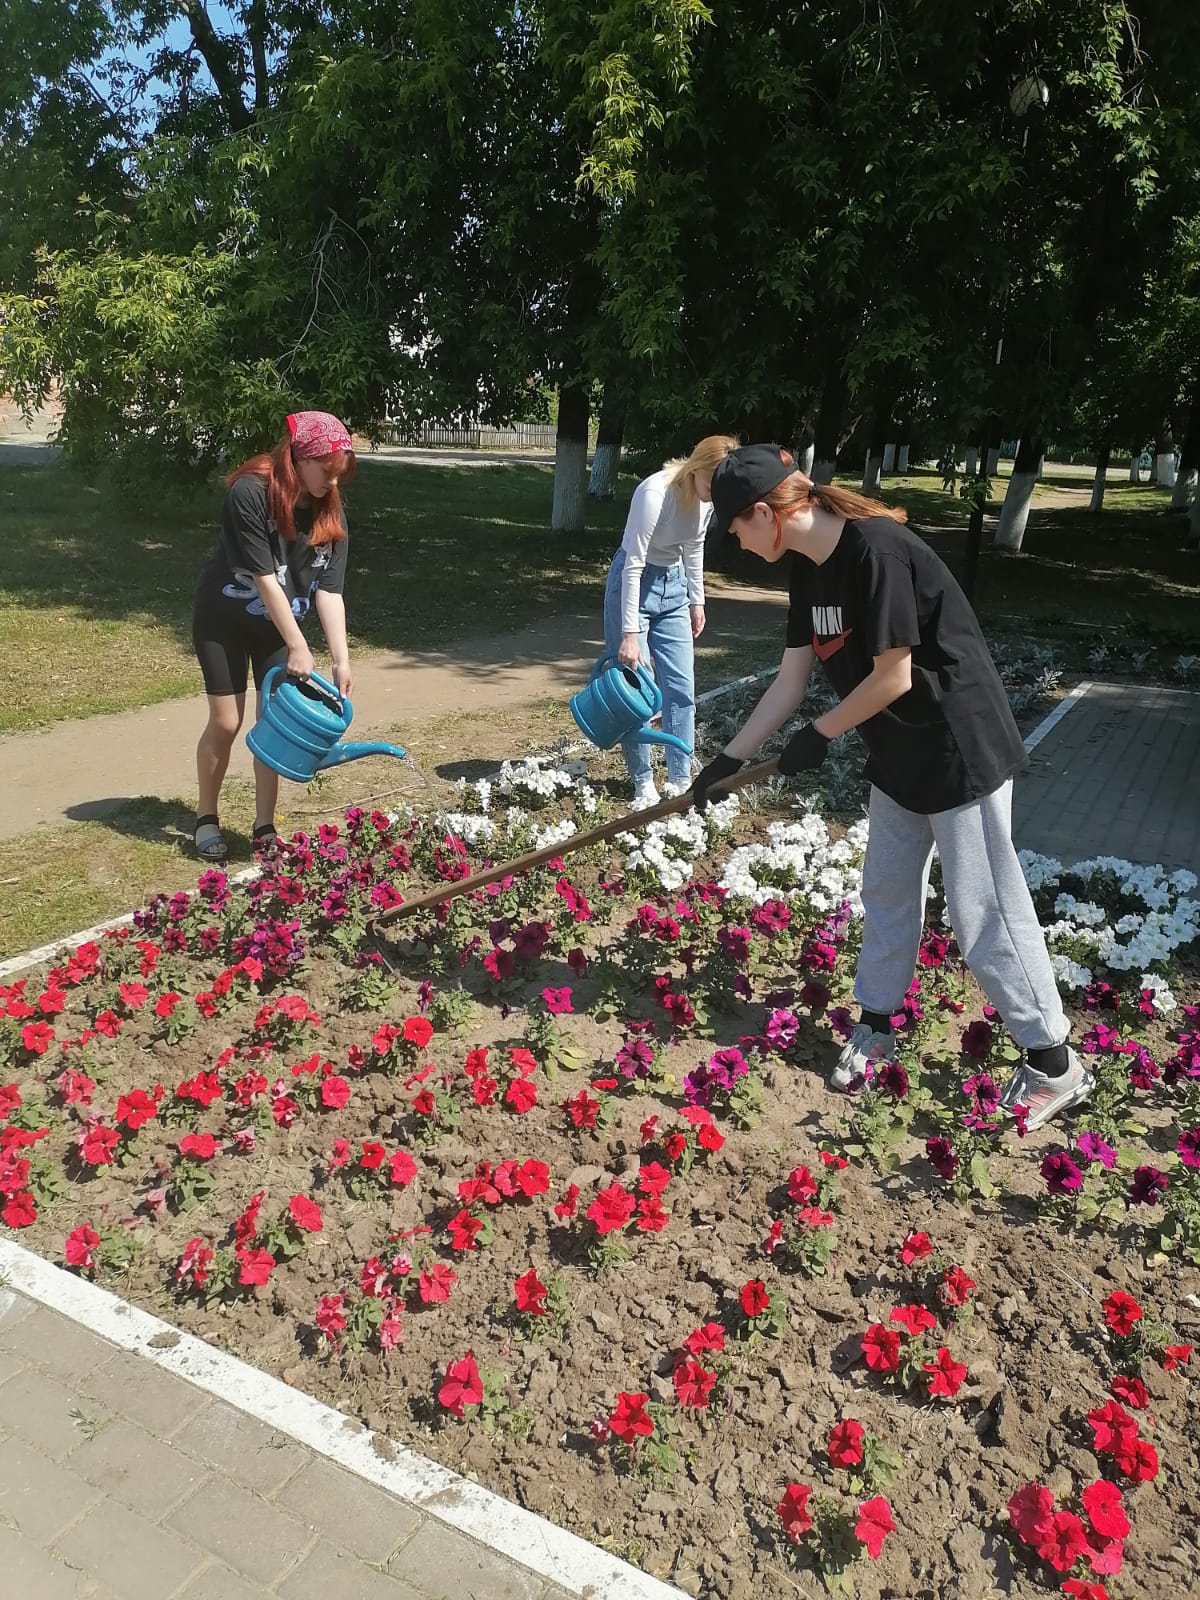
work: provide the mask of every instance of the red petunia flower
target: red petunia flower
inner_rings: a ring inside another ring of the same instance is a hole
[[[619,1230],[628,1223],[634,1212],[636,1205],[635,1197],[623,1188],[619,1182],[614,1181],[608,1188],[599,1192],[585,1214],[595,1225],[598,1234],[603,1235]]]
[[[452,1248],[457,1251],[467,1251],[476,1249],[476,1239],[483,1227],[483,1223],[472,1215],[469,1210],[463,1208],[446,1223]]]
[[[725,1329],[717,1322],[709,1322],[692,1332],[684,1342],[684,1347],[695,1357],[706,1351],[723,1352],[725,1341]]]
[[[537,1104],[538,1097],[536,1085],[528,1078],[520,1077],[511,1080],[505,1095],[505,1102],[519,1115],[527,1113]]]
[[[901,1243],[900,1255],[903,1265],[910,1266],[931,1256],[933,1251],[932,1243],[927,1233],[916,1231],[910,1231]]]
[[[404,1187],[411,1183],[417,1175],[418,1167],[413,1157],[405,1150],[399,1148],[389,1159],[390,1183],[395,1186]]]
[[[575,1216],[580,1191],[577,1185],[571,1184],[560,1201],[554,1205],[555,1216],[563,1220],[569,1219]]]
[[[865,1361],[870,1370],[885,1373],[895,1372],[898,1368],[901,1342],[900,1336],[896,1331],[881,1324],[870,1325],[862,1340],[862,1347]]]
[[[32,1054],[45,1055],[55,1039],[54,1029],[45,1022],[28,1023],[22,1030],[21,1038],[24,1048]]]
[[[428,1044],[433,1035],[434,1029],[428,1019],[420,1016],[407,1018],[404,1024],[403,1031],[403,1038],[407,1041],[415,1044],[418,1050],[423,1050]]]
[[[89,1165],[97,1166],[111,1163],[115,1149],[120,1139],[119,1130],[98,1126],[89,1129],[80,1139],[79,1148],[83,1161]]]
[[[945,1306],[956,1308],[963,1306],[977,1286],[974,1280],[959,1266],[953,1266],[947,1270],[938,1288],[938,1295]]]
[[[1119,1401],[1136,1409],[1146,1409],[1149,1405],[1149,1395],[1145,1385],[1140,1378],[1118,1375],[1110,1381],[1110,1392]]]
[[[886,1534],[896,1530],[889,1503],[885,1497],[877,1496],[859,1505],[858,1519],[855,1526],[855,1535],[864,1545],[871,1559],[879,1559]]]
[[[788,1180],[788,1198],[796,1204],[804,1203],[816,1195],[818,1186],[807,1165],[799,1165],[790,1172]]]
[[[84,1271],[91,1271],[95,1266],[94,1252],[100,1243],[100,1238],[94,1229],[87,1225],[79,1225],[67,1236],[64,1246],[64,1259],[68,1265]]]
[[[1083,1490],[1081,1500],[1091,1526],[1095,1533],[1104,1539],[1124,1539],[1130,1533],[1130,1524],[1124,1506],[1120,1489],[1108,1480],[1100,1479]]]
[[[1189,1344],[1179,1344],[1177,1345],[1167,1345],[1164,1349],[1162,1355],[1162,1365],[1165,1372],[1174,1372],[1180,1367],[1189,1364],[1193,1350],[1193,1346]]]
[[[747,1318],[753,1319],[764,1313],[770,1305],[770,1298],[762,1280],[756,1279],[743,1284],[739,1298],[742,1309]]]
[[[239,1269],[239,1283],[243,1286],[257,1286],[266,1284],[276,1263],[274,1258],[266,1249],[249,1249],[238,1252]]]
[[[546,1309],[544,1302],[548,1293],[547,1287],[538,1277],[535,1269],[531,1268],[526,1274],[516,1280],[514,1284],[515,1303],[518,1311],[527,1315],[544,1316]]]
[[[1094,1447],[1100,1453],[1114,1453],[1123,1441],[1132,1442],[1137,1436],[1138,1424],[1116,1401],[1109,1400],[1104,1406],[1087,1413],[1087,1420],[1094,1433]]]
[[[1135,1299],[1123,1290],[1116,1290],[1103,1302],[1103,1310],[1107,1324],[1118,1336],[1125,1337],[1131,1334],[1136,1323],[1142,1319],[1144,1314],[1142,1309]]]
[[[845,1468],[860,1463],[863,1459],[864,1430],[861,1423],[853,1419],[844,1419],[832,1428],[828,1439],[827,1450],[829,1459],[835,1467]]]
[[[697,1360],[678,1362],[673,1373],[673,1382],[678,1402],[686,1408],[705,1409],[710,1405],[709,1395],[716,1382],[716,1373],[705,1369]]]
[[[350,1084],[340,1076],[334,1075],[325,1078],[321,1086],[320,1097],[323,1107],[338,1110],[344,1108],[351,1096]]]
[[[219,1141],[210,1133],[185,1135],[179,1142],[179,1150],[182,1155],[200,1161],[211,1160],[220,1147]]]
[[[608,1425],[612,1433],[629,1446],[640,1436],[648,1436],[654,1432],[654,1422],[645,1409],[649,1396],[646,1392],[636,1393],[618,1392],[616,1408],[608,1417]]]
[[[697,1129],[697,1141],[700,1147],[712,1153],[718,1152],[723,1146],[726,1141],[725,1135],[720,1132],[715,1123],[705,1123]]]
[[[438,1392],[439,1403],[460,1420],[464,1415],[464,1406],[481,1404],[483,1396],[483,1383],[472,1352],[468,1351],[460,1360],[448,1362],[445,1378]]]
[[[1048,1488],[1039,1484],[1032,1483],[1023,1486],[1010,1497],[1007,1507],[1011,1525],[1024,1543],[1036,1547],[1051,1533],[1054,1506],[1054,1496]]]
[[[305,1232],[318,1233],[323,1230],[322,1214],[318,1205],[308,1197],[296,1194],[290,1199],[288,1208],[290,1218],[297,1228]]]
[[[1069,1578],[1063,1583],[1061,1592],[1075,1600],[1109,1600],[1108,1592],[1104,1585],[1083,1579]]]
[[[385,1147],[380,1143],[372,1141],[362,1141],[362,1154],[359,1165],[364,1170],[374,1170],[382,1166],[386,1154]]]
[[[900,1324],[912,1337],[918,1337],[922,1333],[937,1326],[937,1317],[923,1306],[918,1304],[905,1305],[892,1308],[889,1320]]]
[[[32,1195],[27,1191],[20,1191],[9,1196],[0,1214],[5,1224],[11,1228],[18,1229],[29,1226],[37,1220],[37,1207]]]
[[[1036,1548],[1039,1556],[1058,1571],[1069,1573],[1089,1547],[1086,1532],[1080,1519],[1074,1512],[1059,1511],[1052,1514],[1048,1531]]]
[[[529,1198],[534,1198],[549,1191],[549,1167],[543,1162],[531,1157],[521,1164],[515,1173],[516,1186],[520,1193]]]
[[[418,1295],[423,1304],[433,1304],[448,1301],[457,1278],[456,1273],[444,1263],[436,1261],[430,1269],[422,1269],[418,1278]]]
[[[928,1393],[930,1398],[942,1397],[949,1398],[956,1396],[961,1385],[967,1376],[967,1367],[953,1358],[948,1348],[943,1346],[937,1352],[934,1362],[923,1363],[923,1369],[928,1376]]]
[[[118,1125],[124,1125],[131,1134],[157,1116],[158,1101],[143,1089],[135,1089],[128,1094],[119,1096],[116,1108],[115,1119]]]
[[[813,1528],[813,1520],[807,1509],[807,1503],[812,1491],[810,1485],[788,1484],[776,1508],[776,1512],[786,1537],[795,1544]]]

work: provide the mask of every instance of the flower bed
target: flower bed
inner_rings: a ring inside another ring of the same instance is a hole
[[[766,821],[733,801],[626,837],[615,854],[586,854],[398,928],[386,964],[363,938],[370,915],[405,894],[603,815],[605,797],[572,777],[527,765],[463,793],[461,812],[438,823],[358,813],[289,845],[244,892],[207,872],[194,893],[152,902],[132,930],[75,951],[57,967],[0,991],[0,1216],[30,1245],[259,1364],[698,1594],[785,1597],[822,1577],[864,1595],[1186,1594],[1196,1571],[1197,1413],[1190,1379],[1200,1245],[1200,1037],[1194,987],[1195,884],[1101,864],[1075,876],[1029,861],[1099,1090],[1078,1121],[1022,1140],[996,1114],[997,1089],[1016,1055],[935,917],[898,1028],[897,1056],[849,1098],[824,1088],[854,969],[862,827],[836,838],[813,813]]]

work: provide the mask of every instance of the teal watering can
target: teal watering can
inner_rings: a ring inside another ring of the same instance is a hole
[[[601,749],[609,749],[624,741],[671,746],[690,756],[693,750],[675,735],[650,728],[645,724],[662,709],[662,696],[657,684],[644,667],[630,668],[616,663],[611,656],[603,656],[597,662],[586,687],[571,698],[570,709],[575,722],[587,739]]]
[[[338,693],[336,686],[317,674],[302,680],[289,677],[282,683],[278,682],[285,669],[278,664],[267,672],[262,688],[262,711],[259,720],[247,736],[247,744],[255,756],[278,774],[298,783],[309,783],[318,771],[371,755],[385,755],[406,759],[406,750],[385,742],[340,743],[353,718],[352,704]]]

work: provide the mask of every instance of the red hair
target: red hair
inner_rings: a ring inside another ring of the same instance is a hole
[[[267,478],[268,507],[271,518],[286,541],[291,544],[295,538],[294,509],[303,488],[296,473],[290,436],[284,436],[271,451],[252,457],[228,475],[226,482],[227,488],[246,475]],[[319,546],[338,542],[345,537],[342,502],[337,484],[331,486],[323,498],[314,501],[310,545]],[[342,480],[351,482],[357,465],[354,451],[340,450],[320,460],[331,462]]]

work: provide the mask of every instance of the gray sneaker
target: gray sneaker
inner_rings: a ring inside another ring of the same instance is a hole
[[[868,1023],[860,1021],[853,1029],[841,1052],[830,1076],[830,1087],[845,1090],[856,1078],[861,1079],[865,1077],[868,1063],[889,1059],[894,1051],[894,1039],[891,1033],[879,1033],[873,1030]]]
[[[1010,1113],[1018,1103],[1028,1107],[1027,1131],[1035,1131],[1057,1116],[1089,1099],[1094,1089],[1094,1079],[1074,1051],[1068,1049],[1068,1069],[1058,1077],[1050,1077],[1025,1063],[1020,1064],[1007,1084],[1001,1098],[1001,1109]]]

